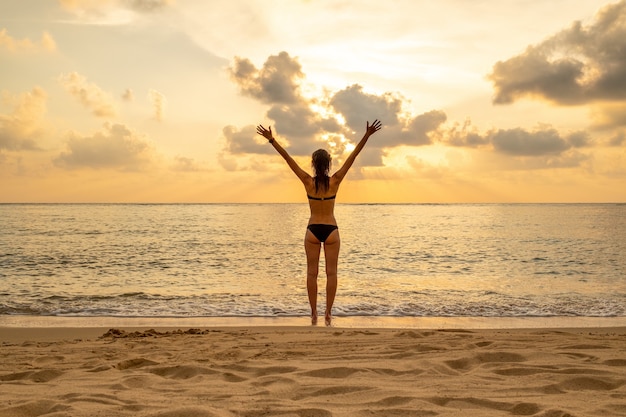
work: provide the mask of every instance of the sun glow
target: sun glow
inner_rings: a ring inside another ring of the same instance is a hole
[[[398,168],[409,168],[417,164],[430,167],[448,167],[450,164],[450,149],[440,144],[433,144],[433,145],[418,147],[409,147],[405,146],[389,150],[384,157],[385,165],[392,166]]]

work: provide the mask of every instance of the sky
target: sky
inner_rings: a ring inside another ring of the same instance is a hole
[[[329,149],[336,170],[363,135],[368,121],[381,120],[383,129],[371,137],[341,187],[337,202],[352,203],[626,202],[626,1],[578,0],[389,0],[208,0],[0,0],[0,202],[222,203],[306,202],[302,185],[269,143],[255,133],[255,125],[272,126],[276,138],[305,169],[310,171],[310,155],[318,148]]]

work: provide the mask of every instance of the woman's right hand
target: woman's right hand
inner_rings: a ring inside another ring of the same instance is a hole
[[[269,129],[264,128],[262,125],[258,125],[257,128],[257,134],[258,134],[264,137],[270,142],[274,140],[271,128],[269,125]]]

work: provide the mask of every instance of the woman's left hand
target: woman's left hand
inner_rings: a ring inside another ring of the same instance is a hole
[[[381,129],[382,125],[380,121],[377,119],[370,125],[368,121],[366,127],[366,136],[370,136],[376,132]]]

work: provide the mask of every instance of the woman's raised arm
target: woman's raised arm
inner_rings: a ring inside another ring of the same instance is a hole
[[[366,131],[363,137],[341,167],[334,175],[337,179],[341,182],[351,167],[359,153],[360,153],[370,136],[376,132],[381,129],[381,122],[376,119],[371,125],[367,121],[366,127]]]
[[[307,172],[302,169],[288,153],[275,139],[272,134],[271,125],[268,130],[261,125],[257,125],[257,133],[262,136],[266,138],[269,142],[284,159],[292,170],[304,184],[311,176]]]

